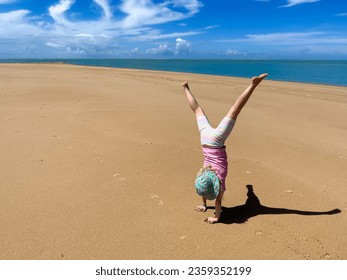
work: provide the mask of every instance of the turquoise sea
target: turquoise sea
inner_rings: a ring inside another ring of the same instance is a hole
[[[266,72],[270,74],[268,79],[282,81],[298,82],[322,84],[343,86],[347,86],[347,60],[213,60],[209,59],[201,60],[173,59],[52,59],[27,59],[23,60],[0,60],[0,62],[6,62],[10,63],[17,62],[23,62],[27,63],[34,62],[61,62],[71,64],[107,67],[140,69],[181,72],[241,77],[251,77]]]

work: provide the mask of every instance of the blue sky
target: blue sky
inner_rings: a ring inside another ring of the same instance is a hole
[[[257,59],[347,59],[347,0],[341,0],[159,0],[0,0],[0,58],[217,58],[242,59],[246,58]]]

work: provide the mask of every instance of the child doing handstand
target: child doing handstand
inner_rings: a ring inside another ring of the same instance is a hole
[[[205,221],[212,224],[219,221],[221,213],[221,204],[225,188],[225,181],[228,170],[228,163],[227,159],[226,148],[224,144],[227,138],[230,134],[235,124],[237,117],[255,89],[259,84],[268,74],[262,74],[256,77],[253,77],[251,83],[241,95],[237,99],[235,103],[230,109],[217,128],[212,128],[203,110],[198,103],[191,92],[187,82],[182,84],[189,104],[195,114],[200,132],[200,139],[204,156],[204,162],[203,167],[199,172],[195,181],[195,188],[197,192],[202,198],[203,205],[196,206],[196,210],[204,213],[207,209],[206,200],[215,200],[215,216],[207,218]]]

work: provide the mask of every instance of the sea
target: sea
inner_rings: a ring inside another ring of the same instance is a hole
[[[0,63],[53,63],[55,62],[88,66],[124,68],[151,70],[180,72],[226,76],[242,77],[249,78],[262,73],[269,73],[268,80],[322,84],[340,86],[347,86],[347,60],[230,60],[196,59],[192,60],[188,59],[23,59],[17,60],[1,59]]]

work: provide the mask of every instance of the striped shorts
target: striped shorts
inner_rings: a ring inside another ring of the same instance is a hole
[[[234,126],[235,122],[232,118],[224,117],[220,123],[217,128],[212,128],[206,116],[199,116],[198,118],[197,116],[198,129],[199,127],[200,135],[201,145],[205,145],[217,147],[223,147],[225,142],[227,138],[230,134]]]

